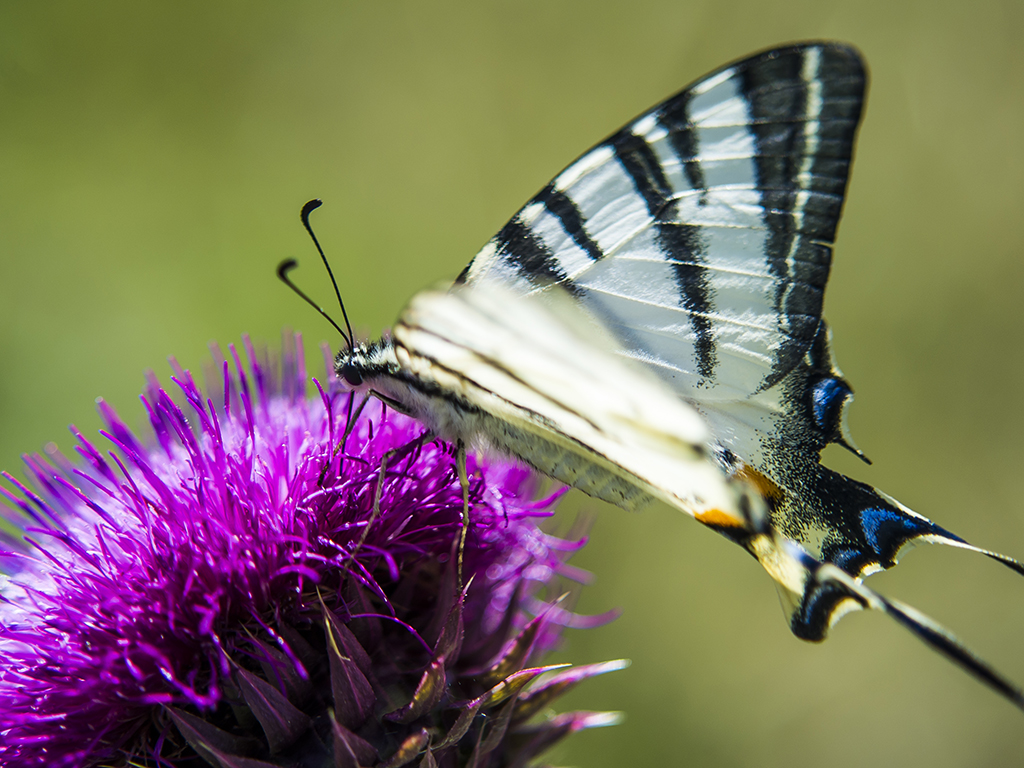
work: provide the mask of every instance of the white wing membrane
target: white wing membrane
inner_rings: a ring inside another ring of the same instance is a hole
[[[794,46],[729,66],[649,111],[568,167],[487,245],[462,276],[467,283],[508,282],[509,272],[543,279],[526,290],[544,290],[550,279],[565,285],[607,323],[630,355],[652,366],[682,397],[701,402],[739,402],[781,380],[809,347],[820,319],[821,304],[861,103],[865,75],[855,51],[837,46]],[[774,424],[769,417],[761,430],[770,433]]]
[[[586,460],[698,518],[713,511],[740,527],[747,524],[738,499],[745,493],[712,459],[711,437],[699,413],[671,393],[662,383],[607,348],[600,327],[583,319],[566,317],[573,311],[568,302],[556,309],[494,287],[448,293],[423,291],[414,298],[393,329],[399,364],[418,375],[437,379],[447,391],[481,411]],[[502,439],[481,431],[494,443]],[[543,459],[525,456],[533,464]]]

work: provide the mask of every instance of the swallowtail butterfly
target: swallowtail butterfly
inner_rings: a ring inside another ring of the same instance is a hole
[[[975,547],[879,491],[820,465],[820,451],[834,442],[858,454],[844,424],[853,390],[834,363],[822,303],[865,93],[866,72],[858,51],[839,43],[811,42],[772,49],[723,67],[646,112],[574,161],[521,209],[475,257],[449,291],[417,294],[386,338],[339,352],[335,370],[353,389],[367,391],[421,420],[436,434],[464,445],[489,446],[596,497],[630,509],[658,497],[741,545],[765,566],[785,598],[791,630],[801,638],[818,641],[846,611],[868,607],[882,611],[1024,709],[1024,693],[927,617],[864,586],[862,577],[893,566],[904,547],[920,542],[941,543],[983,553],[1024,574],[1017,560]]]

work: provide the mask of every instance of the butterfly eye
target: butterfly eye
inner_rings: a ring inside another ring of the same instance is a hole
[[[819,429],[830,435],[840,431],[840,419],[843,405],[852,392],[848,385],[840,379],[830,377],[821,380],[814,387],[811,394],[811,406],[814,420]]]
[[[341,377],[351,386],[355,387],[361,385],[363,382],[363,378],[359,368],[350,361],[344,364],[341,369],[340,372]]]

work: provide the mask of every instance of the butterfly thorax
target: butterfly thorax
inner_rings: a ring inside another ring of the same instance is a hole
[[[396,347],[391,337],[384,337],[371,343],[361,343],[340,351],[335,358],[334,372],[351,390],[372,395],[399,412],[415,417],[427,426],[436,435],[452,440],[460,439],[463,431],[454,424],[446,423],[445,419],[437,417],[436,405],[438,400],[446,401],[453,400],[428,381],[402,366],[396,353]],[[455,406],[460,412],[466,408]]]

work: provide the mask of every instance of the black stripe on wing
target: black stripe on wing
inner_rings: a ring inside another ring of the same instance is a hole
[[[836,231],[842,210],[854,144],[863,104],[866,75],[861,57],[851,48],[833,44],[777,50],[750,60],[739,68],[743,92],[748,102],[757,151],[755,163],[765,226],[769,229],[765,255],[771,271],[780,282],[774,300],[781,330],[787,339],[777,354],[773,370],[762,385],[765,389],[778,381],[795,365],[817,333]]]
[[[489,244],[494,250],[491,256],[497,263],[502,263],[514,268],[515,272],[535,286],[560,285],[574,295],[578,295],[580,290],[567,273],[560,260],[529,221],[526,212],[539,205],[559,222],[562,228],[589,260],[596,261],[604,257],[602,250],[587,232],[583,216],[577,206],[567,195],[556,189],[554,183],[549,183],[494,236]],[[462,271],[455,281],[456,285],[466,283],[476,259]]]
[[[657,231],[657,242],[668,263],[672,264],[680,297],[680,305],[688,312],[695,337],[694,347],[697,371],[705,380],[713,378],[716,355],[711,316],[713,304],[710,294],[699,227],[682,223],[673,196],[674,192],[659,161],[648,143],[641,137],[625,130],[614,136],[610,143],[618,160],[629,175],[637,191],[643,198]],[[697,169],[692,172],[699,175],[699,165],[689,164]]]
[[[552,182],[534,197],[534,201],[541,203],[560,221],[564,230],[587,255],[591,260],[596,261],[604,257],[604,254],[598,245],[590,236],[586,230],[582,215],[575,203],[566,195],[555,188]]]
[[[536,285],[561,284],[571,293],[575,293],[576,289],[556,257],[528,225],[517,216],[507,223],[495,237],[494,241],[503,259],[517,266],[520,274]]]
[[[683,165],[683,173],[692,188],[701,192],[700,204],[707,203],[708,185],[699,158],[699,143],[689,117],[689,104],[692,94],[691,90],[684,90],[655,109],[658,122],[668,132],[670,144]]]

